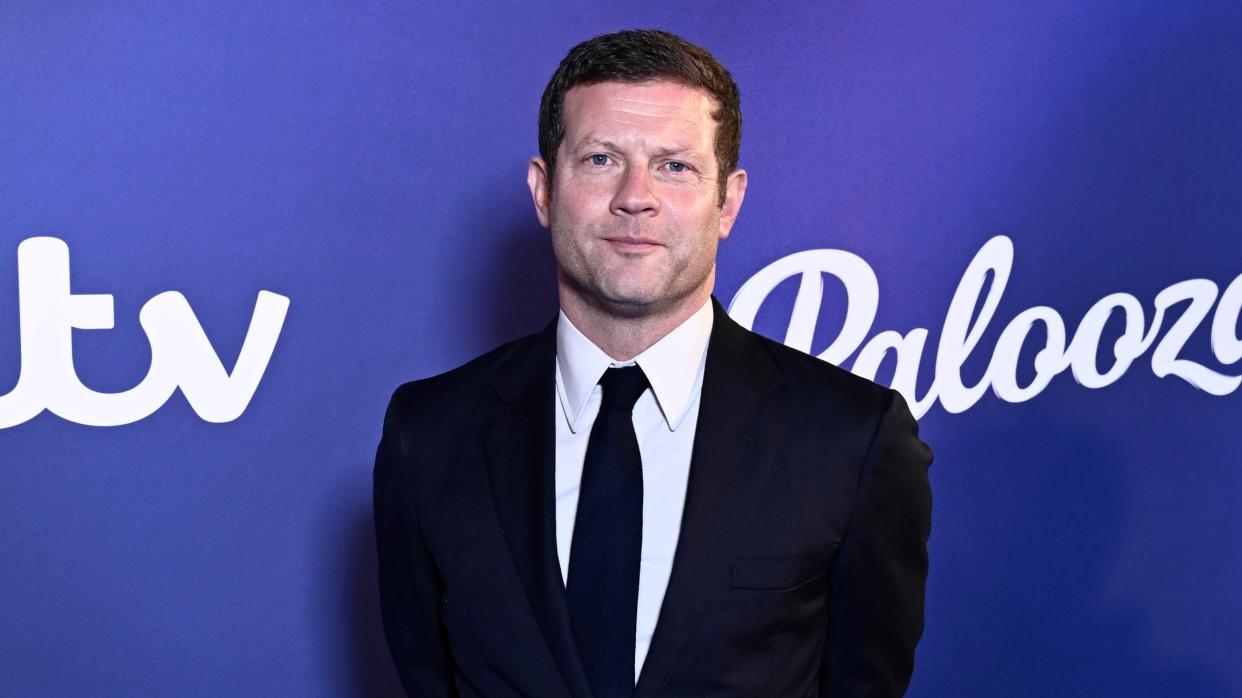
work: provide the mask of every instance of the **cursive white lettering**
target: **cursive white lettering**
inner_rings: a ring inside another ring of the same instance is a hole
[[[968,265],[949,304],[940,335],[931,385],[922,399],[915,395],[928,329],[916,327],[903,335],[890,329],[877,333],[863,346],[850,370],[872,380],[890,352],[896,363],[891,386],[904,395],[916,417],[925,414],[937,401],[950,413],[961,413],[976,404],[990,387],[1005,402],[1025,402],[1042,392],[1056,376],[1070,368],[1077,383],[1093,390],[1113,384],[1154,342],[1151,364],[1156,377],[1175,376],[1212,395],[1226,395],[1238,389],[1242,377],[1219,372],[1180,355],[1188,339],[1207,316],[1218,294],[1215,282],[1198,278],[1173,284],[1156,295],[1152,323],[1146,328],[1143,306],[1133,295],[1115,292],[1097,301],[1086,313],[1070,339],[1062,316],[1050,306],[1036,306],[1017,313],[1000,334],[983,378],[966,386],[960,370],[974,351],[995,314],[1012,270],[1014,250],[1010,238],[998,235],[985,243]],[[835,275],[847,288],[848,304],[843,329],[819,358],[841,365],[855,352],[872,327],[879,301],[878,283],[872,269],[859,256],[837,250],[805,250],[774,261],[744,283],[730,304],[730,315],[745,327],[752,327],[761,304],[778,284],[795,275],[802,275],[785,343],[809,353],[822,299],[823,274]],[[1242,303],[1242,278],[1239,274],[1220,297],[1211,326],[1211,347],[1217,359],[1228,366],[1242,359],[1242,345],[1237,326]],[[1019,386],[1018,367],[1022,348],[1035,324],[1042,323],[1048,338],[1033,360],[1035,376],[1029,385]],[[1121,336],[1112,344],[1112,364],[1102,373],[1096,361],[1105,325],[1116,309],[1121,311],[1125,321]],[[1186,300],[1190,304],[1156,343],[1167,309]]]

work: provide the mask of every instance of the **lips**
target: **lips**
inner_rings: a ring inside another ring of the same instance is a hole
[[[650,238],[636,237],[612,237],[604,239],[611,245],[618,250],[625,252],[641,252],[650,250],[661,245],[655,240]]]

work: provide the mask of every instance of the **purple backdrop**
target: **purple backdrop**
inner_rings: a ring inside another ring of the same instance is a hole
[[[734,73],[744,96],[743,162],[752,182],[739,222],[722,249],[717,295],[727,303],[767,265],[808,250],[843,250],[863,259],[878,281],[878,308],[865,336],[927,328],[925,349],[880,364],[881,381],[918,363],[913,393],[951,396],[930,404],[921,425],[936,454],[927,626],[911,696],[1242,696],[1242,498],[1237,339],[1242,266],[1242,13],[1236,3],[1009,3],[916,9],[905,3],[815,3],[779,8],[762,4],[633,2],[618,10],[587,3],[458,3],[443,7],[377,0],[352,3],[5,3],[0,9],[0,424],[0,695],[398,695],[377,619],[369,473],[386,398],[397,383],[450,368],[503,340],[541,327],[556,310],[549,245],[533,214],[524,181],[541,89],[562,54],[580,38],[633,25],[667,28],[711,48]],[[759,306],[754,328],[821,354],[866,302],[834,275],[810,272],[777,282]],[[965,391],[951,387],[956,365],[941,346],[947,311],[970,262],[995,235],[1012,242],[1012,272],[959,370]],[[1086,364],[1060,364],[1056,331],[1038,321],[1012,351],[996,351],[1037,305],[1064,320],[1069,341],[1082,323],[1101,333],[1098,373],[1115,365],[1114,346],[1137,357],[1094,390]],[[56,296],[57,246],[47,239],[24,244],[20,294],[18,244],[43,235],[67,244],[73,293],[112,295],[112,329],[97,300]],[[195,319],[226,370],[247,362],[259,375],[186,386],[211,365],[189,343]],[[1049,379],[1029,400],[1010,402],[992,380],[1016,359],[1016,390]],[[148,401],[92,396],[62,369],[69,339],[79,384],[107,394],[154,385]],[[1096,302],[1119,291],[1133,296],[1140,316],[1089,314]],[[261,290],[289,299],[287,315],[269,313],[244,340]],[[260,345],[263,328],[280,330],[268,362]]]

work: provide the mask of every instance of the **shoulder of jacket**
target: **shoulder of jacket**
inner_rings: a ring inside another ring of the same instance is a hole
[[[406,413],[424,413],[429,407],[442,410],[458,400],[477,401],[480,391],[490,390],[494,377],[515,358],[528,353],[534,348],[540,333],[535,333],[508,342],[478,356],[457,367],[439,374],[403,383],[394,390],[389,409],[396,408]]]
[[[790,389],[815,402],[821,401],[850,404],[855,409],[870,414],[882,414],[888,407],[896,394],[892,389],[860,376],[829,362],[749,330],[752,336],[758,339],[783,373]]]

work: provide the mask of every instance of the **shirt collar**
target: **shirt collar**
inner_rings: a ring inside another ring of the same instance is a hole
[[[710,299],[684,322],[630,361],[616,362],[580,332],[562,311],[558,314],[556,385],[562,408],[572,432],[577,433],[581,418],[592,392],[605,371],[610,367],[638,364],[646,375],[663,416],[670,430],[676,430],[688,411],[706,351],[714,320],[712,305]]]

